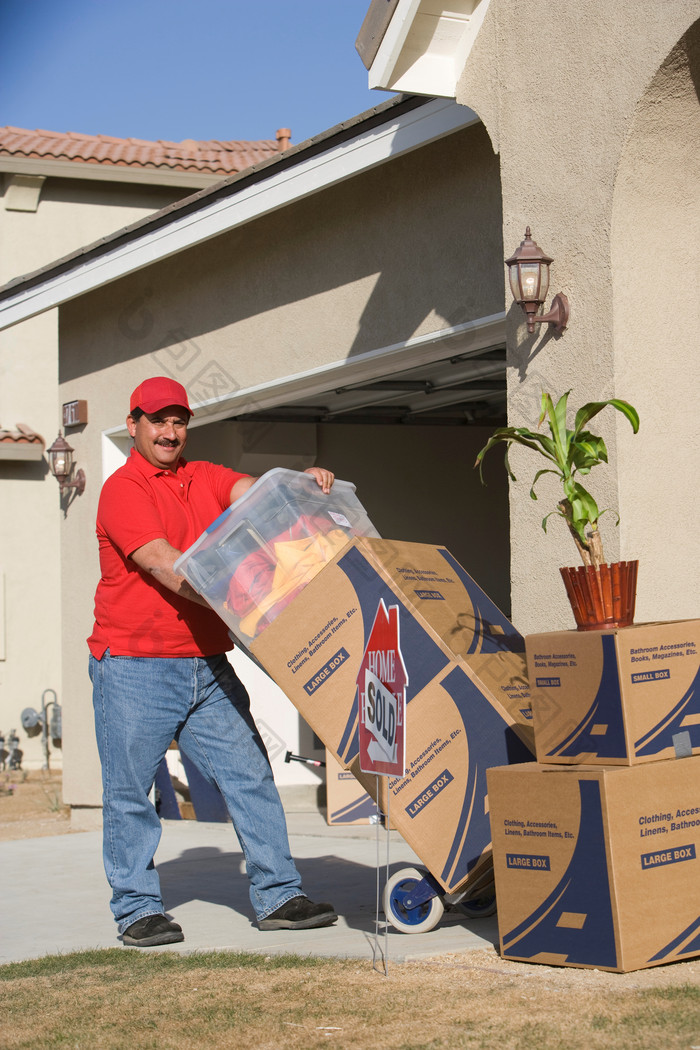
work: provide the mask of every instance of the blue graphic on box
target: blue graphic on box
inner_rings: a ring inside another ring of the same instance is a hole
[[[525,645],[523,637],[447,550],[441,548],[439,552],[459,578],[466,590],[473,607],[474,633],[468,653],[493,653],[506,651],[516,653],[524,653]]]
[[[700,915],[653,956],[648,960],[650,963],[664,961],[668,962],[700,953]]]
[[[632,684],[637,684],[645,682],[661,680],[669,680],[671,676],[670,670],[668,667],[663,669],[656,669],[652,671],[647,671],[635,673],[631,675],[631,680]]]
[[[506,867],[530,870],[547,871],[551,871],[550,857],[546,855],[514,854],[507,853],[506,856]]]
[[[447,768],[441,772],[441,773],[423,792],[409,803],[405,810],[412,819],[420,812],[455,779]]]
[[[599,783],[594,780],[580,780],[579,787],[581,809],[577,839],[568,867],[551,893],[515,928],[503,936],[503,953],[505,957],[529,959],[541,954],[553,954],[575,964],[615,968],[617,962]],[[558,924],[566,912],[584,917],[579,929]]]
[[[406,696],[407,705],[450,661],[445,654],[402,604],[398,603],[399,624],[401,641],[408,677]],[[365,649],[381,600],[387,607],[398,604],[394,593],[357,548],[351,548],[336,564],[344,572],[354,589],[362,616]],[[355,702],[337,750],[347,765],[359,753],[358,706]]]
[[[673,737],[681,730],[688,732],[692,749],[700,748],[700,668],[687,691],[675,706],[657,724],[635,743],[635,754],[641,756],[653,755],[673,746]]]
[[[370,796],[365,793],[359,797],[337,810],[331,811],[331,819],[332,823],[343,824],[365,819],[369,822],[370,818],[376,814],[376,805]]]
[[[416,597],[422,600],[440,600],[444,601],[445,599],[443,594],[436,590],[416,590],[415,593]]]
[[[343,646],[341,649],[330,658],[325,665],[314,674],[312,678],[302,686],[308,695],[312,695],[315,690],[327,680],[349,657],[347,650]]]
[[[567,737],[548,752],[548,756],[571,757],[588,754],[604,758],[618,758],[627,757],[627,744],[625,734],[614,635],[602,635],[600,640],[602,645],[603,663],[600,681],[595,698],[581,721]],[[593,733],[591,729],[606,726],[605,733]]]
[[[641,867],[645,869],[696,859],[695,844],[692,843],[685,846],[671,848],[673,849],[659,850],[654,852],[641,855]]]
[[[448,887],[455,887],[462,883],[491,844],[490,822],[484,803],[487,793],[486,770],[492,766],[533,761],[533,756],[514,731],[507,725],[474,683],[458,666],[448,674],[440,684],[454,702],[456,716],[461,722],[467,740],[469,765],[463,803],[453,834],[451,846],[440,877]],[[478,746],[473,742],[474,730],[478,730]]]

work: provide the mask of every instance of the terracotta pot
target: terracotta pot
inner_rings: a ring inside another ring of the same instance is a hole
[[[575,618],[578,630],[595,630],[628,626],[633,623],[636,595],[638,560],[601,565],[598,569],[588,566],[571,567],[560,569]]]

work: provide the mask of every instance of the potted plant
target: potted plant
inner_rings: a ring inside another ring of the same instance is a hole
[[[570,531],[583,562],[580,568],[560,568],[579,630],[630,625],[633,621],[638,561],[606,563],[598,522],[602,514],[594,498],[579,480],[599,464],[608,462],[607,448],[602,437],[590,433],[586,428],[590,420],[608,406],[622,413],[637,434],[639,426],[638,412],[628,402],[616,399],[586,403],[576,412],[573,431],[566,426],[569,390],[555,404],[550,394],[543,391],[538,426],[547,421],[549,434],[524,428],[503,427],[496,430],[477,457],[475,465],[482,471],[485,454],[497,444],[505,443],[505,464],[509,477],[516,482],[508,454],[512,444],[519,444],[540,454],[550,464],[536,472],[530,491],[531,499],[538,499],[535,488],[543,474],[554,474],[561,482],[564,495],[555,508],[544,517],[542,526],[546,533],[549,518],[554,515],[562,518]]]

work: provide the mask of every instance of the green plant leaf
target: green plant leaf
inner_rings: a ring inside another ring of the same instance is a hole
[[[548,520],[553,514],[563,517],[572,533],[582,554],[586,549],[592,558],[595,554],[596,564],[602,559],[598,521],[602,513],[590,492],[580,484],[579,477],[588,475],[594,466],[608,462],[608,452],[604,439],[585,429],[587,422],[608,406],[623,414],[636,434],[639,427],[638,413],[630,403],[617,399],[586,403],[576,412],[574,430],[567,429],[566,418],[570,391],[566,392],[555,402],[548,392],[542,391],[538,427],[547,421],[550,436],[524,428],[507,427],[496,430],[485,447],[478,454],[475,465],[481,469],[486,452],[499,443],[505,443],[504,463],[510,479],[516,481],[509,459],[509,453],[513,444],[519,444],[537,452],[554,465],[537,471],[530,489],[530,498],[537,500],[536,487],[543,474],[551,473],[559,477],[565,498],[543,519],[542,526],[546,533]]]
[[[541,525],[543,531],[547,532],[547,523],[548,519],[554,516],[560,517],[566,520],[566,516],[561,510],[557,509],[549,512],[542,520]]]
[[[587,523],[596,528],[599,515],[599,510],[596,502],[592,495],[579,483],[575,483],[573,487],[573,493],[569,498],[572,507],[573,523],[580,536],[585,534],[580,531],[579,526],[584,530]]]
[[[477,454],[474,466],[479,466],[481,479],[483,483],[483,461],[487,452],[498,444],[506,443],[505,461],[506,469],[512,480],[517,480],[510,467],[508,456],[508,451],[511,444],[515,443],[527,447],[556,462],[555,450],[551,439],[526,428],[512,428],[508,427],[496,429],[486,445]]]
[[[584,431],[572,445],[572,463],[576,470],[583,472],[588,472],[594,466],[601,462],[608,462],[607,448],[603,438]]]
[[[635,408],[628,402],[618,399],[611,399],[606,401],[590,402],[581,407],[576,414],[574,427],[576,436],[590,420],[607,406],[613,407],[624,415],[630,423],[635,434],[639,430],[639,417]]]
[[[540,477],[545,474],[552,474],[560,478],[561,476],[559,471],[548,468],[542,468],[535,476],[530,491],[530,496],[533,500],[537,500],[538,498],[535,492],[535,487]]]
[[[555,458],[560,469],[565,473],[568,456],[569,433],[566,427],[566,414],[569,390],[559,398],[555,406],[551,395],[543,391],[541,403],[541,411],[539,421],[540,426],[546,417],[547,418],[555,449]]]

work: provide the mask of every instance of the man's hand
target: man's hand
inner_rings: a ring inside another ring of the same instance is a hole
[[[335,479],[334,473],[324,468],[314,467],[310,467],[303,472],[308,473],[314,477],[317,483],[324,493],[329,493]]]
[[[312,475],[325,494],[329,493],[335,479],[334,473],[324,468],[312,467],[304,471]],[[259,477],[246,476],[238,479],[232,488],[230,496],[230,502],[233,503],[252,487],[259,479]]]

